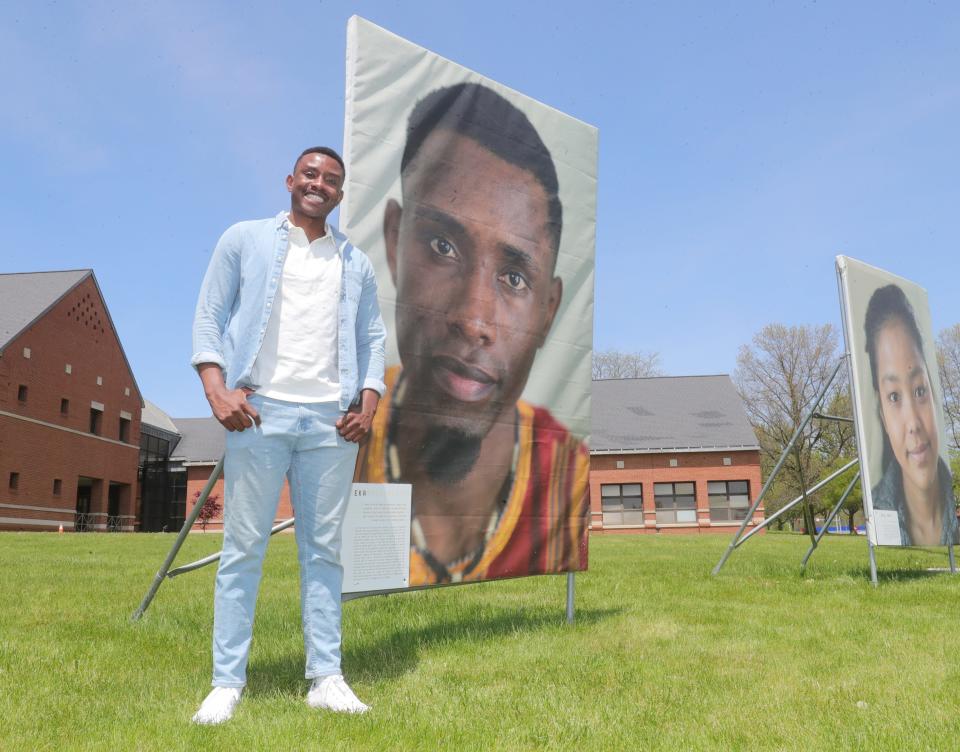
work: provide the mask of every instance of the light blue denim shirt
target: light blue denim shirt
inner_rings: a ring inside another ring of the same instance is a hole
[[[258,387],[251,380],[251,373],[263,340],[281,278],[288,247],[289,224],[286,211],[273,218],[242,222],[229,227],[217,243],[201,287],[194,320],[192,366],[213,362],[223,368],[226,387],[232,389],[241,386]],[[385,331],[379,308],[374,269],[365,255],[333,227],[332,233],[342,259],[342,272],[338,310],[338,361],[340,388],[339,408],[344,411],[355,401],[362,389],[374,389],[382,396],[384,392],[384,353]]]

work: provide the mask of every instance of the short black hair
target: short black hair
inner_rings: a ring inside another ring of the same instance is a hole
[[[324,146],[314,146],[306,149],[299,155],[295,161],[293,170],[295,173],[297,165],[302,158],[307,155],[313,153],[317,153],[331,157],[338,162],[346,177],[346,171],[345,164],[341,156],[332,148]]]
[[[446,129],[472,139],[502,159],[531,173],[543,187],[547,196],[548,226],[555,257],[559,248],[562,229],[562,206],[558,193],[559,187],[556,169],[551,153],[526,115],[508,100],[488,87],[475,83],[461,83],[432,91],[415,105],[408,120],[406,142],[401,161],[401,176],[405,171],[433,130]]]

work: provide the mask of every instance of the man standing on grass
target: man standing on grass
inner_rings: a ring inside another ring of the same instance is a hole
[[[226,428],[224,542],[214,591],[213,688],[192,720],[199,724],[217,724],[231,719],[245,686],[256,599],[265,551],[285,477],[289,481],[300,569],[302,618],[306,658],[306,678],[313,681],[306,697],[309,706],[359,714],[368,710],[343,680],[340,663],[342,569],[339,559],[342,524],[359,443],[368,434],[384,387],[384,328],[380,315],[374,271],[367,257],[326,221],[341,200],[346,168],[339,154],[325,146],[304,150],[286,179],[292,207],[271,219],[243,222],[230,227],[218,241],[202,285],[194,320],[192,364],[196,367],[215,418]]]

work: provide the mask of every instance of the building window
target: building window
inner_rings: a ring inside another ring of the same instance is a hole
[[[31,349],[28,347],[24,347],[22,353],[23,351],[23,357],[27,359],[31,358]]]
[[[72,365],[68,363],[66,364],[65,365],[65,373],[67,374],[71,374],[72,372]]]
[[[53,479],[53,494],[57,496],[61,495],[62,485],[62,479]]]
[[[19,485],[19,472],[11,472],[9,476],[9,489],[14,490],[18,489]]]
[[[738,480],[734,481],[708,481],[708,488],[711,522],[741,521],[746,518],[750,506],[749,491],[749,482],[745,480]]]
[[[95,408],[90,408],[90,425],[89,432],[96,435],[100,435],[102,419],[102,411]]]
[[[131,420],[121,417],[119,420],[119,440],[125,443],[129,443],[130,433],[130,428]]]
[[[696,523],[695,482],[678,482],[674,483],[654,483],[656,515],[657,524],[683,524]]]
[[[28,387],[22,384],[18,386],[18,402],[26,402],[28,394]]]
[[[60,405],[60,413],[63,415],[67,415],[69,412],[69,399],[65,398],[61,398]]]
[[[643,525],[642,496],[642,484],[601,484],[601,501],[603,521],[603,526],[628,525]]]
[[[128,387],[127,386],[124,390],[124,392],[125,396],[129,397],[130,395],[130,388]]]

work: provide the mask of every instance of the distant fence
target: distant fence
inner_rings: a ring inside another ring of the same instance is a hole
[[[74,520],[74,532],[87,532],[104,529],[102,521],[103,514],[76,512]],[[118,515],[107,515],[105,528],[106,532],[120,532],[122,529],[122,517]]]

